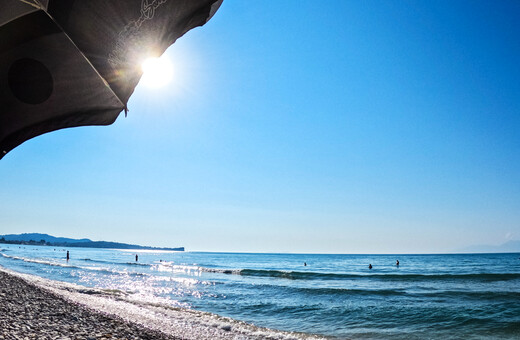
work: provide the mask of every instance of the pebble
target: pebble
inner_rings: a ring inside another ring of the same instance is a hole
[[[91,340],[106,339],[133,339],[162,340],[179,339],[160,332],[148,329],[136,324],[127,322],[114,316],[106,315],[69,302],[60,297],[29,284],[22,279],[0,271],[0,340],[5,339],[58,339],[65,340],[82,338]]]

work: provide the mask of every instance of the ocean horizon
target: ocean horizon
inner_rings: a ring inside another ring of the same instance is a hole
[[[368,338],[374,339],[395,338],[491,338],[514,339],[520,336],[520,253],[468,254],[309,254],[181,252],[49,247],[43,246],[2,245],[0,252],[0,265],[10,270],[60,282],[98,289],[117,294],[117,299],[123,299],[142,307],[151,302],[170,308],[179,308],[212,314],[237,320],[236,328],[243,322],[260,328],[290,332],[295,339],[313,336],[335,339]],[[66,249],[70,255],[70,260],[66,261]]]

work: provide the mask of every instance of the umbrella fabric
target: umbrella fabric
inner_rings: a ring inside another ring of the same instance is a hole
[[[205,24],[214,14],[223,0],[50,0],[46,1],[28,0],[0,0],[0,159],[12,149],[27,140],[44,133],[64,128],[89,125],[108,125],[113,123],[126,105],[142,74],[140,63],[148,57],[160,55],[178,38],[191,29]]]

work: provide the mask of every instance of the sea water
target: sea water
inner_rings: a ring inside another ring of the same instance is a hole
[[[479,338],[520,339],[520,254],[372,255],[266,254],[190,252],[171,252],[75,248],[58,248],[43,246],[0,245],[0,265],[16,271],[84,286],[125,292],[134,297],[132,301],[153,301],[162,304],[213,313],[267,328],[308,333],[334,338],[393,338],[411,339]],[[66,250],[70,251],[70,260],[66,261]]]

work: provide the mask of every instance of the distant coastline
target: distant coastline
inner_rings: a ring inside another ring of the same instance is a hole
[[[58,247],[77,247],[92,248],[115,249],[125,249],[171,251],[184,251],[185,247],[173,247],[175,248],[145,246],[107,241],[93,241],[89,239],[74,239],[58,237],[46,234],[36,233],[26,233],[22,234],[16,234],[0,235],[0,243],[8,244],[32,245]]]

